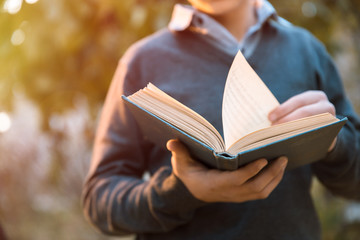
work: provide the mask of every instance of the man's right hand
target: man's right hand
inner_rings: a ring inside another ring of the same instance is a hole
[[[265,159],[260,159],[248,164],[245,166],[233,171],[223,171],[215,169],[210,169],[197,161],[192,159],[186,147],[180,141],[172,139],[167,142],[167,149],[172,152],[172,157],[171,161],[174,174],[182,181],[195,198],[207,202],[243,202],[267,198],[270,194],[280,182],[283,176],[287,161],[287,157],[280,157],[267,166],[269,162]]]

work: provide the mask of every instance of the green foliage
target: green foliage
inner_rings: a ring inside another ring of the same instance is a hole
[[[24,2],[20,11],[13,15],[6,12],[1,13],[0,20],[1,33],[0,38],[0,77],[0,109],[11,109],[13,96],[18,91],[23,92],[39,106],[44,118],[43,127],[47,130],[49,117],[55,113],[61,113],[73,107],[75,97],[85,95],[95,115],[99,106],[103,101],[118,60],[125,50],[131,43],[165,25],[169,18],[172,1],[163,2],[159,1],[139,1],[129,0],[125,1],[111,0],[100,1],[95,0],[71,1],[42,0],[34,4],[28,4]],[[16,33],[20,33],[20,39],[16,40]]]

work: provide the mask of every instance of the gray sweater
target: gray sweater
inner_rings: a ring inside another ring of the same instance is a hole
[[[180,180],[171,171],[170,154],[165,147],[157,146],[144,139],[136,123],[122,102],[121,95],[129,95],[151,82],[200,114],[208,120],[221,132],[221,114],[222,96],[226,79],[233,57],[214,47],[200,35],[187,30],[175,33],[164,29],[134,44],[121,59],[106,100],[96,137],[90,170],[83,191],[83,205],[85,214],[89,221],[102,231],[109,234],[120,235],[135,233],[139,239],[278,239],[321,239],[320,227],[310,194],[312,177],[316,176],[332,193],[349,198],[360,199],[360,122],[344,93],[343,87],[334,65],[324,47],[307,31],[293,26],[284,26],[274,21],[269,21],[261,28],[261,39],[254,53],[247,60],[280,102],[307,90],[315,89],[324,91],[336,108],[337,114],[348,117],[349,121],[339,134],[336,147],[326,158],[314,164],[305,166],[286,172],[282,181],[267,199],[240,203],[205,203],[193,197]],[[149,180],[143,180],[142,175],[148,171],[151,176]]]

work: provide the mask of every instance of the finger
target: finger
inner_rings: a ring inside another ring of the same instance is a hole
[[[237,179],[238,180],[234,183],[237,183],[237,185],[241,185],[246,182],[250,179],[257,175],[258,173],[268,165],[268,161],[267,160],[263,158],[264,159],[259,159],[244,166],[235,171],[232,172],[233,174],[232,178],[233,177]]]
[[[217,201],[234,202],[237,198],[239,202],[247,200],[248,192],[242,192],[244,189],[243,184],[256,175],[269,163],[266,159],[260,159],[246,165],[242,167],[237,170],[231,171],[223,171],[215,169],[211,169],[206,172],[206,176],[203,177],[209,180],[206,181],[212,186],[213,191],[217,192],[211,201]]]
[[[333,105],[329,102],[327,101],[320,101],[313,104],[304,106],[299,108],[295,110],[289,114],[280,118],[271,124],[275,125],[286,122],[291,121],[302,118],[312,116],[317,114],[324,113],[328,112],[334,115],[335,115],[335,109]]]
[[[239,168],[239,169],[232,171],[226,171],[212,170],[208,173],[212,174],[212,172],[214,172],[212,181],[213,180],[215,185],[220,187],[229,188],[238,187],[242,185],[247,181],[259,173],[268,163],[269,162],[265,159],[259,159],[244,166]]]
[[[257,176],[246,183],[246,187],[250,190],[248,191],[253,193],[253,196],[262,198],[264,193],[266,193],[264,191],[268,186],[272,186],[271,183],[274,180],[278,177],[278,175],[283,173],[286,167],[288,160],[286,157],[281,157],[268,166],[268,168],[263,171]]]
[[[284,175],[285,171],[283,170],[277,174],[275,178],[273,178],[269,184],[265,186],[265,187],[261,192],[254,195],[254,199],[264,199],[268,197],[278,185],[281,181]]]
[[[289,114],[297,109],[307,105],[310,105],[320,101],[325,100],[327,101],[327,96],[321,91],[307,91],[305,92],[292,97],[273,110],[274,111],[270,112],[268,117],[271,122],[274,122],[283,117]]]

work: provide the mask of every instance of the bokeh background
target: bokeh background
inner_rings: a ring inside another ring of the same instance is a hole
[[[0,0],[0,222],[8,238],[16,240],[80,239],[133,239],[132,235],[125,238],[110,238],[99,233],[85,221],[81,210],[80,199],[82,184],[89,166],[93,139],[98,117],[110,82],[118,61],[126,49],[135,41],[165,26],[170,18],[173,4],[182,1],[167,0]],[[323,42],[333,57],[342,75],[347,92],[358,113],[360,113],[360,0],[271,0],[279,14],[294,24],[307,28]],[[315,201],[324,231],[323,240],[337,239],[360,239],[360,210],[359,203],[348,201],[332,196],[315,180],[313,190]]]

